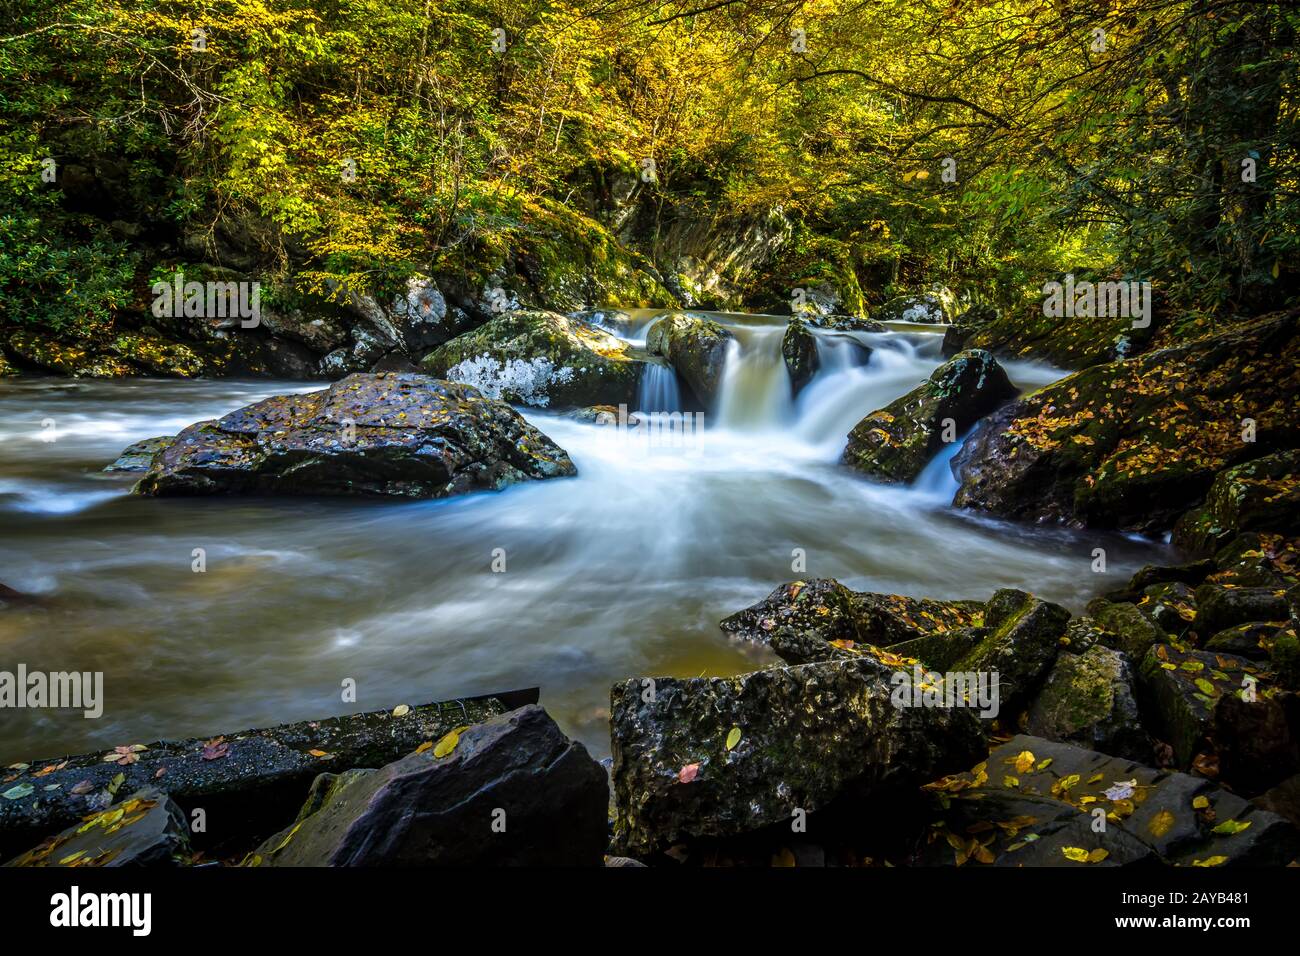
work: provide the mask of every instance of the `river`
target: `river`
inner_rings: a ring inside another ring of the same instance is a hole
[[[145,499],[129,496],[132,477],[101,472],[124,446],[278,393],[323,387],[299,382],[27,379],[0,381],[0,581],[44,600],[0,611],[0,669],[103,671],[106,704],[99,720],[66,711],[0,711],[0,764],[167,738],[212,735],[283,722],[537,685],[550,712],[599,757],[608,753],[608,690],[614,680],[641,675],[729,675],[771,662],[769,652],[726,639],[716,622],[789,580],[830,575],[857,589],[954,598],[986,598],[996,587],[1020,586],[1075,609],[1165,552],[1156,542],[1005,523],[954,511],[947,451],[909,488],[875,485],[836,464],[853,423],[920,383],[940,362],[940,336],[927,329],[856,334],[871,356],[843,337],[821,337],[822,372],[792,401],[778,349],[784,319],[720,315],[738,334],[716,413],[705,415],[703,434],[651,446],[620,430],[534,409],[520,410],[572,455],[580,476],[441,501],[413,502],[277,499]],[[679,399],[671,376],[650,376],[642,391],[647,408],[669,410]],[[1065,373],[1038,364],[1010,361],[1007,372],[1021,388],[1036,388]],[[1106,547],[1108,571],[1094,574],[1092,548]],[[341,702],[346,677],[357,681],[357,702]],[[206,552],[206,572],[192,570],[196,547]],[[618,330],[632,342],[644,340],[643,327]]]

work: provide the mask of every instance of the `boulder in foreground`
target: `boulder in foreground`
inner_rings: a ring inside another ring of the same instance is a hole
[[[605,771],[580,744],[568,739],[540,706],[530,705],[456,732],[453,746],[450,736],[371,773],[353,773],[325,790],[317,808],[266,841],[247,861],[254,866],[405,866],[602,865],[607,842],[608,783]]]
[[[894,705],[892,670],[864,657],[769,669],[730,678],[627,680],[613,687],[611,706],[615,808],[614,852],[641,858],[691,840],[743,835],[777,823],[789,824],[797,810],[812,814],[840,798],[892,797],[947,769],[967,765],[985,752],[979,719],[973,709]]]
[[[191,425],[155,457],[135,492],[152,496],[252,494],[384,496],[438,498],[479,490],[495,490],[515,482],[575,475],[576,470],[566,453],[502,401],[485,398],[473,387],[409,373],[354,374],[319,392],[271,397],[218,419]]]
[[[172,866],[185,864],[190,857],[189,830],[184,812],[168,797],[152,787],[134,793],[116,805],[88,815],[84,820],[10,861],[6,866],[21,867],[93,867]]]

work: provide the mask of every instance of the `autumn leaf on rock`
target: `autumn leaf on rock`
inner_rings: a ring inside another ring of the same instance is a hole
[[[691,763],[684,766],[678,773],[678,779],[680,783],[687,784],[693,782],[697,777],[700,767],[699,763]]]
[[[202,760],[213,760],[222,758],[228,755],[229,748],[229,744],[225,742],[223,736],[220,736],[204,743],[201,753]]]

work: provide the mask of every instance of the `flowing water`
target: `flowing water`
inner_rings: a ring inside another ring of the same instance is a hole
[[[998,586],[1022,586],[1076,608],[1160,551],[1153,543],[1008,524],[952,511],[948,448],[910,488],[875,485],[835,464],[857,420],[914,387],[940,363],[939,335],[916,331],[822,337],[822,371],[793,401],[779,354],[782,319],[721,315],[738,334],[716,415],[706,413],[704,432],[645,441],[626,431],[526,409],[525,415],[571,454],[580,475],[443,501],[415,502],[276,499],[144,499],[128,496],[132,478],[100,472],[124,446],[274,394],[322,387],[300,383],[148,380],[101,382],[31,379],[0,383],[0,583],[41,596],[41,604],[0,610],[0,669],[103,671],[106,705],[97,721],[66,711],[0,710],[0,763],[191,735],[210,735],[285,721],[538,685],[548,710],[597,754],[607,754],[609,685],[630,675],[731,675],[771,661],[766,650],[731,642],[717,628],[718,620],[792,579],[831,575],[858,589],[947,597],[985,598]],[[671,411],[680,399],[675,384],[657,373],[642,389],[647,411]],[[1036,388],[1063,373],[1029,363],[1007,364],[1017,385]],[[1109,573],[1092,573],[1092,548],[1107,547]],[[357,681],[357,703],[340,702],[343,679]],[[196,547],[206,551],[206,572],[191,570]],[[504,549],[505,572],[493,571],[494,549]],[[641,344],[644,327],[623,333]],[[791,569],[801,553],[807,570]]]

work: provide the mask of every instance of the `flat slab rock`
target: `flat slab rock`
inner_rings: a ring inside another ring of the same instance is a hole
[[[386,710],[244,731],[213,738],[155,742],[145,745],[124,744],[106,751],[23,764],[4,772],[0,782],[0,856],[13,855],[96,811],[116,806],[131,792],[148,786],[170,796],[187,811],[202,806],[209,820],[206,834],[195,834],[195,843],[219,844],[257,837],[291,819],[313,779],[322,772],[384,765],[463,724],[484,720],[508,709],[498,697],[487,697],[414,706],[398,716]],[[504,695],[508,702],[536,700],[535,691]]]
[[[897,707],[891,699],[893,670],[865,658],[772,668],[730,678],[628,680],[614,686],[611,696],[614,795],[616,809],[613,853],[643,858],[692,839],[743,835],[778,822],[789,822],[796,808],[812,814],[838,798],[863,799],[904,791],[932,778],[934,768],[961,766],[984,752],[983,737],[975,711],[964,708]]]
[[[923,865],[1080,866],[1178,865],[1203,867],[1286,865],[1300,852],[1300,833],[1290,822],[1200,777],[1148,767],[1135,762],[1028,735],[1019,735],[995,749],[971,771],[931,783],[926,788],[940,806],[942,820],[933,826],[915,861]],[[1093,826],[1100,816],[1107,821],[1101,833]]]
[[[320,392],[272,397],[215,420],[193,424],[153,458],[148,471],[136,485],[136,493],[152,496],[255,494],[391,496],[414,498],[438,498],[479,490],[498,489],[515,482],[575,475],[576,470],[568,455],[503,401],[486,398],[475,388],[411,373],[354,374]]]
[[[454,748],[441,741],[372,772],[359,771],[324,788],[314,786],[308,810],[290,827],[269,838],[246,862],[252,866],[399,866],[602,865],[607,841],[608,782],[606,772],[579,743],[569,740],[540,706],[530,705],[456,732]]]
[[[92,867],[173,866],[187,863],[191,854],[189,842],[189,827],[185,816],[177,804],[157,789],[145,788],[132,794],[115,806],[90,814],[82,821],[5,864],[12,867]]]

